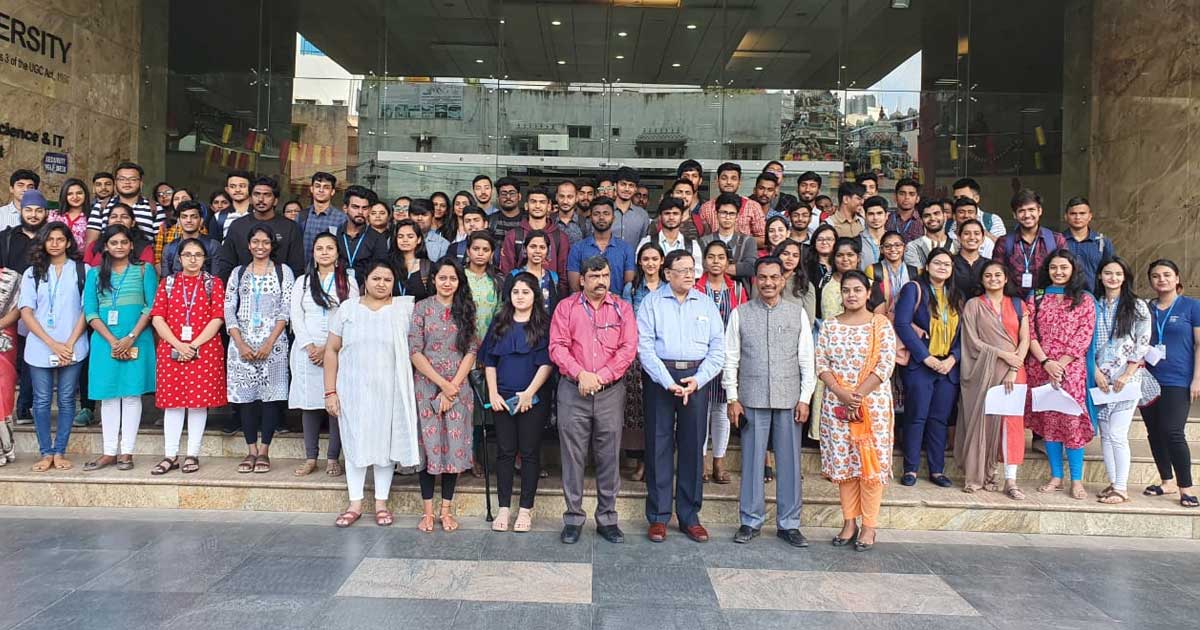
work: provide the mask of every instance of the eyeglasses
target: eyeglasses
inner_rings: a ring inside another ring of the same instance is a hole
[[[500,191],[498,196],[505,197],[519,196],[519,191],[513,190],[506,191]]]
[[[814,242],[821,243],[832,243],[836,241],[836,238],[828,237],[821,237],[823,238],[819,238]]]
[[[206,257],[205,253],[197,252],[185,252],[178,255],[182,258],[195,259],[202,259]]]
[[[686,268],[669,268],[669,271],[683,275],[694,275],[695,271],[694,267],[688,267]]]
[[[904,248],[906,244],[902,243],[891,242],[886,244],[882,245],[882,248],[887,249],[891,249]]]
[[[173,195],[175,191],[168,189],[164,189],[157,194],[161,197],[168,197],[173,196]]]

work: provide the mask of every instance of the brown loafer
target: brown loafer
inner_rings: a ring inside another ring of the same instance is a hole
[[[651,523],[648,532],[648,537],[651,542],[660,543],[665,540],[667,533],[666,525],[662,523]]]
[[[681,531],[691,539],[696,542],[702,543],[709,541],[709,535],[706,529],[700,524],[699,523],[689,526],[681,526]]]

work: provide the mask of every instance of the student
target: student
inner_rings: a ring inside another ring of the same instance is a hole
[[[365,268],[373,261],[386,259],[388,251],[388,237],[370,228],[367,222],[369,208],[377,202],[376,194],[361,186],[354,185],[347,188],[344,198],[344,211],[346,219],[335,233],[339,259],[343,265],[353,273],[357,282],[361,283],[364,279]]]
[[[772,252],[784,241],[788,239],[790,232],[790,228],[787,222],[782,216],[775,215],[766,220],[766,237],[760,252],[764,255],[768,255]]]
[[[779,259],[782,266],[783,284],[780,288],[781,300],[796,303],[801,306],[805,313],[811,315],[817,310],[817,291],[810,281],[802,261],[802,244],[788,238],[777,247],[771,255]]]
[[[999,238],[996,244],[993,258],[1006,266],[1010,277],[1016,278],[1019,286],[1028,298],[1034,293],[1036,277],[1048,256],[1058,249],[1066,247],[1065,237],[1041,226],[1040,219],[1043,213],[1041,196],[1033,190],[1023,189],[1014,195],[1010,204],[1018,225],[1017,231]]]
[[[866,228],[860,236],[862,254],[860,263],[863,270],[878,262],[882,257],[880,244],[886,231],[886,223],[888,218],[887,203],[883,197],[877,196],[871,196],[866,199],[863,206],[864,220]]]
[[[551,202],[548,189],[536,185],[527,191],[525,207],[527,212],[517,227],[507,231],[500,246],[499,267],[501,273],[507,274],[525,263],[526,251],[526,241],[530,233],[537,231],[542,232],[549,247],[543,260],[543,264],[557,275],[565,280],[567,273],[567,259],[571,244],[566,234],[560,231],[550,217]]]
[[[620,296],[626,284],[633,280],[635,262],[634,249],[630,244],[619,238],[614,237],[612,230],[613,214],[613,201],[606,197],[598,197],[592,201],[590,223],[592,227],[591,234],[572,247],[568,257],[568,279],[572,291],[580,291],[582,277],[581,268],[584,261],[595,256],[602,256],[609,261],[608,267],[611,276],[607,289]]]
[[[141,231],[135,229],[133,209],[124,203],[119,202],[110,207],[106,227],[122,225],[131,231],[132,243],[132,251],[131,258],[141,262],[153,265],[154,261],[153,244],[145,237]],[[90,267],[101,266],[104,252],[102,246],[97,244],[98,237],[85,245],[83,252],[83,262]]]
[[[839,206],[836,212],[827,219],[827,223],[833,227],[839,238],[853,238],[857,239],[865,228],[861,213],[865,190],[862,185],[854,182],[844,182],[838,186],[838,198]]]
[[[645,419],[648,415],[645,405],[644,386],[646,377],[635,355],[624,378],[625,396],[625,411],[621,439],[621,447],[627,458],[636,462],[636,469],[631,475],[630,480],[641,482],[645,477]],[[622,298],[627,303],[632,305],[632,311],[635,315],[646,296],[656,291],[666,282],[663,267],[665,254],[657,243],[647,242],[640,247],[637,254],[638,264],[632,281],[626,285]]]
[[[658,227],[654,229],[637,243],[637,248],[648,242],[656,242],[666,254],[679,250],[687,251],[697,262],[695,273],[697,278],[703,273],[700,243],[696,240],[688,237],[681,231],[685,206],[682,200],[671,197],[665,197],[659,204],[659,220]]]
[[[931,251],[935,249],[944,249],[952,255],[956,253],[958,249],[957,243],[951,240],[946,232],[945,216],[941,205],[935,200],[926,199],[918,203],[917,210],[925,233],[920,237],[907,243],[904,256],[904,263],[922,270]]]
[[[946,231],[953,240],[959,241],[959,234],[961,226],[968,221],[977,220],[980,214],[976,201],[968,197],[961,197],[949,203],[949,213],[944,215],[952,219],[946,223]],[[987,230],[980,221],[983,236],[978,247],[982,256],[989,259],[994,257],[995,246],[997,237]],[[943,203],[943,210],[948,205]]]
[[[614,236],[633,246],[650,232],[650,217],[644,208],[634,203],[632,199],[640,183],[640,175],[635,169],[628,167],[622,167],[617,169],[613,176],[615,186],[613,201],[614,217],[612,231]]]
[[[240,266],[245,267],[256,260],[248,245],[251,231],[265,230],[272,240],[272,259],[288,267],[293,276],[303,273],[305,266],[304,240],[299,225],[295,222],[276,215],[275,208],[279,192],[278,183],[274,179],[261,177],[254,181],[250,198],[252,212],[231,223],[225,232],[226,236],[214,262],[214,274],[226,281],[228,286],[235,286],[229,279],[234,268]]]
[[[732,254],[730,262],[732,275],[749,291],[754,273],[754,266],[758,256],[757,245],[753,237],[736,231],[736,223],[740,198],[735,194],[722,193],[716,200],[717,229],[701,238],[701,245],[706,247],[710,243],[716,240],[721,240],[729,247]]]
[[[979,205],[981,201],[981,187],[975,179],[968,177],[957,179],[951,186],[952,192],[952,198],[956,199],[966,197],[974,201],[978,210],[978,218],[989,233],[997,239],[1005,235],[1007,230],[1003,220],[997,215],[986,211]]]
[[[523,273],[531,274],[538,282],[539,292],[542,297],[541,305],[551,314],[559,300],[569,294],[566,278],[546,267],[550,239],[548,234],[539,230],[534,230],[524,237],[524,265],[510,271],[500,295],[507,296],[511,294],[516,277]]]
[[[179,237],[165,246],[162,253],[161,272],[161,277],[165,278],[184,270],[180,254],[182,243],[186,240],[197,240],[205,251],[204,264],[204,271],[211,273],[213,261],[220,246],[218,241],[201,233],[203,222],[201,205],[195,201],[185,201],[178,206],[176,210],[179,230]]]
[[[887,231],[882,238],[881,243],[882,260],[865,269],[865,274],[872,282],[869,307],[875,312],[885,316],[892,321],[896,302],[903,287],[909,282],[917,278],[920,272],[917,268],[904,263],[903,256],[905,245],[901,234],[893,231]]]
[[[434,229],[432,221],[432,211],[427,200],[418,199],[413,201],[409,211],[409,219],[413,221],[422,233],[425,247],[430,259],[434,261],[438,260],[450,252],[450,244]],[[465,257],[465,245],[464,247],[464,259]]]
[[[903,178],[897,181],[894,190],[894,199],[896,203],[896,209],[890,213],[885,227],[889,231],[894,231],[900,234],[906,244],[921,237],[924,233],[922,222],[917,206],[920,199],[919,192],[919,186],[915,179]]]
[[[484,174],[478,174],[472,181],[472,191],[476,201],[476,205],[485,211],[486,215],[492,215],[497,209],[493,201],[494,192],[493,181],[490,177]]]
[[[957,241],[960,250],[954,255],[954,278],[966,300],[982,293],[982,286],[980,278],[981,268],[990,259],[982,253],[980,247],[987,242],[982,224],[977,219],[968,219],[956,225],[959,235]]]
[[[670,196],[683,202],[685,208],[683,220],[679,229],[687,236],[695,240],[704,237],[709,231],[700,213],[701,204],[696,186],[693,180],[681,177],[674,182],[669,190]],[[740,198],[734,205],[734,218],[736,223],[737,209],[740,204]],[[730,231],[734,229],[731,224]],[[718,205],[718,214],[720,209]]]
[[[58,221],[66,224],[71,231],[78,245],[82,247],[86,240],[86,231],[87,219],[91,204],[86,186],[81,179],[71,178],[65,181],[60,189],[60,193],[58,209],[49,211],[46,222]]]
[[[711,298],[721,316],[723,326],[728,325],[732,311],[749,300],[743,287],[727,275],[730,257],[730,249],[723,241],[717,240],[709,243],[704,250],[704,274],[696,281],[695,290]],[[708,456],[710,438],[712,444],[711,467],[711,480],[722,485],[731,483],[731,476],[725,467],[724,461],[730,437],[730,423],[727,415],[725,389],[715,385],[709,390],[707,421],[708,430],[705,435],[705,465],[702,479],[707,482],[710,478]]]
[[[755,200],[743,197],[739,193],[741,177],[741,168],[738,164],[731,162],[724,162],[717,169],[717,186],[720,193],[727,193],[737,195],[738,201],[738,215],[736,219],[737,232],[753,237],[760,243],[765,240],[765,214],[761,205]],[[709,231],[715,231],[718,225],[715,201],[710,199],[702,205],[700,212]]]
[[[1067,229],[1063,231],[1067,248],[1074,254],[1079,261],[1089,289],[1098,294],[1105,290],[1098,281],[1098,273],[1103,261],[1110,260],[1116,256],[1115,247],[1110,239],[1091,229],[1093,214],[1087,199],[1083,197],[1072,197],[1066,204],[1064,214]]]
[[[420,301],[429,295],[428,283],[432,266],[425,249],[424,236],[420,228],[410,219],[405,219],[396,223],[393,229],[393,241],[388,256],[388,261],[394,270],[397,280],[394,287],[394,295],[408,295],[413,297],[414,301]]]

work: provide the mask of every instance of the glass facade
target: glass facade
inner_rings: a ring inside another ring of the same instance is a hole
[[[420,0],[385,2],[370,0],[212,0],[203,3],[171,1],[167,19],[165,146],[166,178],[205,190],[218,188],[227,170],[243,168],[287,180],[292,195],[304,198],[312,171],[331,171],[343,182],[363,182],[389,198],[468,189],[475,174],[510,175],[528,183],[607,173],[622,164],[639,168],[653,201],[670,182],[680,160],[697,158],[711,173],[721,161],[739,161],[747,175],[759,172],[769,159],[785,163],[784,191],[795,192],[795,176],[810,169],[822,174],[827,195],[843,180],[874,172],[886,194],[900,177],[916,177],[927,195],[949,196],[952,180],[969,175],[983,183],[985,207],[1003,210],[1017,186],[1042,191],[1048,209],[1061,207],[1063,160],[1064,7],[1058,2],[969,0],[614,0],[603,2]],[[743,178],[743,194],[753,186],[753,176]]]

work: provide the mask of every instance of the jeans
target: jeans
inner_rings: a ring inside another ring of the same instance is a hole
[[[67,366],[55,368],[28,367],[32,385],[33,397],[32,409],[41,456],[65,454],[76,409],[76,391],[81,368],[81,363],[74,363]],[[58,380],[58,411],[54,441],[51,443],[51,397],[53,393],[56,375]]]

